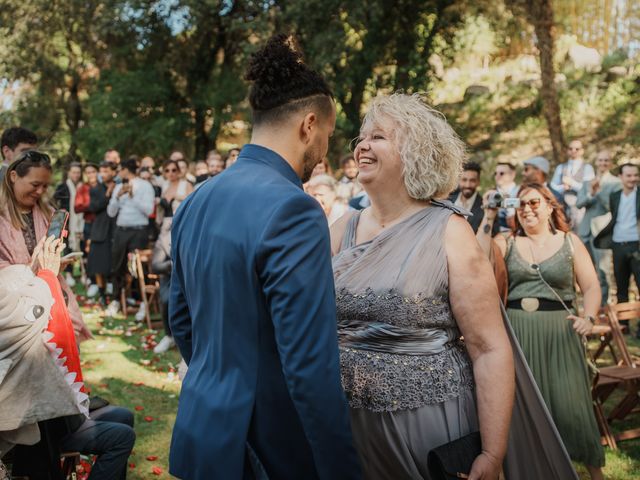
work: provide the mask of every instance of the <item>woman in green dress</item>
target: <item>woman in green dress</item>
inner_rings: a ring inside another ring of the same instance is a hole
[[[586,465],[593,480],[603,479],[604,453],[600,441],[600,435],[591,404],[590,383],[582,337],[590,332],[600,304],[600,289],[597,275],[587,250],[577,236],[570,232],[560,206],[550,191],[540,184],[524,184],[519,191],[520,206],[516,212],[516,232],[508,237],[497,236],[496,241],[506,261],[509,279],[507,306],[508,317],[541,393],[572,459]],[[576,280],[583,294],[584,311],[582,316],[578,316],[575,307],[576,293],[573,280]],[[496,211],[486,211],[489,216]]]

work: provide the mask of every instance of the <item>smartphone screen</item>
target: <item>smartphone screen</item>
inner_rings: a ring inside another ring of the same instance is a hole
[[[48,239],[52,235],[56,238],[62,238],[62,234],[66,226],[69,215],[67,211],[63,210],[56,210],[51,219],[46,235]]]

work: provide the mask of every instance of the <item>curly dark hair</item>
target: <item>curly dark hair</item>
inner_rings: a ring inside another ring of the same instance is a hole
[[[294,38],[285,34],[279,34],[270,38],[265,46],[252,56],[245,78],[253,83],[250,90],[249,99],[253,112],[253,124],[277,122],[288,117],[293,113],[303,108],[308,108],[313,105],[323,114],[330,114],[332,107],[333,93],[321,75],[305,64],[300,50]]]

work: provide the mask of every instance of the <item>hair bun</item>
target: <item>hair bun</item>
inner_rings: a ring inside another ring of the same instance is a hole
[[[263,48],[252,56],[249,67],[246,74],[246,79],[257,83],[263,86],[278,86],[294,77],[304,69],[303,59],[300,51],[296,48],[293,38],[284,34],[280,34],[271,38]]]
[[[253,110],[265,111],[285,104],[291,101],[317,94],[324,94],[332,96],[331,91],[320,75],[305,64],[302,53],[294,37],[284,34],[279,34],[270,38],[264,47],[252,56],[245,76],[246,80],[253,82],[249,98]]]

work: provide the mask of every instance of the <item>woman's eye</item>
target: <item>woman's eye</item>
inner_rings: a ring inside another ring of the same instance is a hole
[[[381,139],[385,139],[384,138],[383,136],[379,134],[376,134],[371,137],[375,140]]]
[[[25,313],[25,318],[27,321],[34,322],[38,319],[43,315],[45,310],[43,306],[37,305],[35,305]]]

